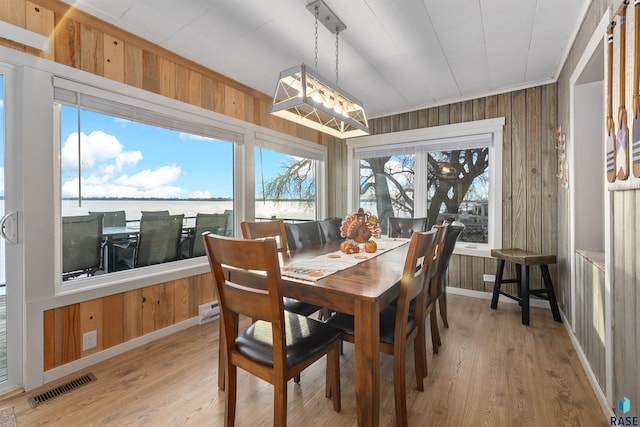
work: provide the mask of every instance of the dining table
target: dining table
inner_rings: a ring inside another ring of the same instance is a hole
[[[379,314],[383,308],[392,302],[399,294],[399,284],[408,248],[409,239],[382,238],[377,240],[378,249],[377,253],[360,252],[356,254],[344,254],[339,249],[340,242],[333,242],[291,251],[281,256],[283,295],[335,311],[353,315],[355,331],[354,362],[354,376],[357,407],[357,420],[359,426],[379,426],[380,392],[380,368],[379,341],[380,331]],[[336,270],[335,265],[341,258],[348,262]],[[224,381],[219,374],[219,383],[224,389]],[[288,275],[296,271],[303,273],[295,276]]]

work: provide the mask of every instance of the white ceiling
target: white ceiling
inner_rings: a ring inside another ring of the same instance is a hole
[[[324,0],[348,28],[339,35],[339,86],[363,102],[370,118],[399,113],[551,82],[556,80],[591,0]],[[271,96],[280,71],[301,63],[314,66],[314,15],[305,8],[309,0],[62,0],[67,3],[246,85]],[[318,31],[318,71],[328,79],[335,81],[335,36],[320,24]]]

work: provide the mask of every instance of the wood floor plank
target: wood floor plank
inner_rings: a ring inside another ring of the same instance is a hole
[[[437,356],[428,348],[428,375],[423,393],[416,390],[412,353],[407,352],[407,393],[409,426],[527,426],[608,425],[562,324],[554,322],[550,310],[531,308],[532,326],[521,325],[520,308],[515,304],[500,303],[497,310],[490,310],[488,301],[451,294],[448,298],[449,328],[440,328],[442,345]],[[70,426],[75,425],[215,426],[223,423],[225,393],[217,388],[218,321],[193,327],[102,362],[57,382],[0,402],[0,408],[13,407],[19,425]],[[288,383],[288,422],[290,426],[356,426],[353,346],[345,343],[341,366],[342,412],[334,412],[330,401],[324,397],[325,359],[320,360],[303,372],[300,384]],[[273,387],[239,369],[238,388],[237,426],[272,425]],[[380,426],[395,426],[392,357],[381,354],[381,379]],[[26,398],[90,371],[97,377],[97,381],[55,398],[35,409],[30,408]]]

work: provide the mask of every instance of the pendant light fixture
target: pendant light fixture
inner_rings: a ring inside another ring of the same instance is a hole
[[[316,0],[306,5],[308,10],[315,15],[315,65],[314,70],[304,64],[298,65],[281,72],[276,86],[271,113],[275,115],[300,124],[340,138],[347,138],[369,134],[369,130],[365,110],[361,102],[338,86],[338,47],[339,33],[347,27],[322,0]],[[323,23],[331,33],[336,34],[336,80],[335,84],[322,76],[317,72],[318,36],[318,21]]]

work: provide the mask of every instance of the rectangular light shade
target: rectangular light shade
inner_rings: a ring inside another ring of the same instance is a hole
[[[370,134],[364,108],[361,102],[324,78],[319,74],[305,65],[301,64],[281,72],[278,80],[271,110],[272,114],[342,139]]]

